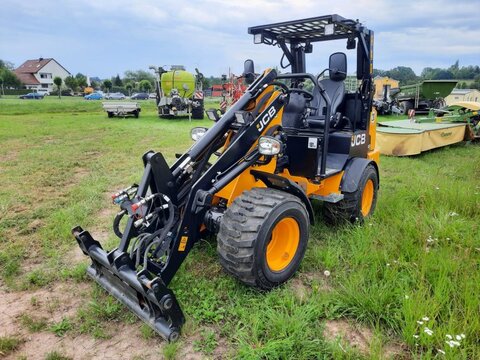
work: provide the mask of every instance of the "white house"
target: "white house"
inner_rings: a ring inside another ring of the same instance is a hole
[[[445,99],[447,105],[451,105],[453,103],[461,101],[467,101],[480,102],[480,91],[476,89],[454,89]]]
[[[69,71],[67,70],[54,59],[52,58],[38,58],[40,59],[28,60],[26,61],[16,69],[14,71],[17,76],[27,89],[45,89],[49,91],[54,90],[54,86],[53,79],[58,76],[64,80],[66,77],[71,75]]]

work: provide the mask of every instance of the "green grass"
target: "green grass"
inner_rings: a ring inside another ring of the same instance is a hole
[[[20,345],[23,341],[22,339],[16,337],[10,336],[6,336],[8,337],[0,337],[0,356],[5,356],[10,353],[16,350]]]
[[[31,332],[39,332],[46,329],[48,325],[48,321],[47,319],[42,317],[38,318],[26,313],[20,317],[20,320],[21,324]]]
[[[60,353],[56,351],[52,352],[51,352],[46,355],[45,360],[70,360],[73,358],[66,356],[65,356]]]
[[[292,281],[268,293],[247,288],[223,272],[217,260],[214,241],[202,241],[187,258],[171,285],[187,317],[183,341],[195,336],[194,348],[210,357],[221,344],[235,357],[246,359],[280,359],[295,354],[298,359],[332,358],[339,359],[362,358],[361,354],[323,337],[324,321],[345,318],[373,329],[374,338],[370,347],[372,358],[380,357],[392,341],[405,344],[407,357],[427,359],[435,358],[439,349],[445,351],[448,359],[472,359],[480,357],[480,274],[478,266],[480,259],[480,147],[475,144],[459,144],[410,158],[381,158],[381,187],[375,215],[362,226],[326,227],[321,218],[321,204],[315,204],[316,224],[312,229],[307,252],[295,281],[303,286],[306,296],[300,297]],[[58,281],[87,281],[84,275],[85,263],[71,266],[67,255],[77,246],[69,231],[77,223],[85,228],[110,229],[110,219],[98,215],[109,204],[107,195],[119,188],[137,181],[142,173],[141,154],[150,149],[163,152],[170,164],[174,161],[176,152],[185,151],[191,144],[189,133],[192,126],[211,126],[211,121],[165,120],[156,117],[153,102],[142,102],[142,112],[139,119],[107,118],[101,109],[101,102],[87,102],[77,98],[56,99],[51,97],[41,101],[10,99],[0,99],[0,184],[0,278],[13,290],[40,288]],[[131,324],[136,319],[96,285],[75,316],[49,326],[51,331],[64,336],[80,332],[101,339],[114,336],[118,321]],[[459,347],[449,348],[446,335],[466,334]],[[174,358],[181,349],[176,345],[168,345],[163,349],[165,358]],[[140,334],[148,341],[162,341],[143,326]],[[35,318],[21,320],[26,329],[36,329]],[[113,246],[116,240],[112,233],[106,242]],[[431,336],[424,332],[426,326],[434,332]],[[331,277],[322,276],[329,269]]]

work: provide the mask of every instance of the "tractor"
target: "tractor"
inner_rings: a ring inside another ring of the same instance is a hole
[[[361,223],[374,212],[379,186],[379,153],[375,148],[376,114],[372,107],[374,89],[372,81],[373,63],[373,33],[359,22],[335,14],[253,27],[248,29],[255,42],[280,47],[291,69],[289,73],[280,74],[269,68],[256,77],[252,60],[246,60],[244,76],[249,85],[244,94],[222,115],[212,113],[213,124],[209,129],[197,127],[191,130],[193,145],[170,166],[160,152],[148,151],[143,156],[144,173],[140,181],[112,195],[112,201],[121,207],[113,222],[113,230],[120,240],[117,247],[107,253],[89,232],[78,226],[71,230],[81,249],[93,261],[87,271],[92,278],[168,341],[176,340],[185,321],[179,302],[168,285],[191,250],[203,237],[215,238],[219,260],[225,271],[246,285],[268,290],[283,284],[295,274],[306,252],[310,227],[316,222],[312,201],[323,201],[323,215],[328,221]],[[346,92],[344,83],[347,73],[347,58],[344,52],[333,53],[329,58],[328,66],[318,77],[306,71],[305,55],[313,52],[313,43],[346,39],[346,48],[356,54],[356,74],[360,87],[353,93]]]

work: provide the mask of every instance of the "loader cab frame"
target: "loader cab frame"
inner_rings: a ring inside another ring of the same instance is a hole
[[[376,114],[371,112],[374,91],[373,82],[373,31],[367,29],[359,21],[349,20],[335,14],[299,20],[283,22],[252,27],[247,30],[254,38],[254,43],[281,47],[283,53],[281,64],[282,69],[290,66],[292,73],[280,74],[277,79],[289,80],[291,88],[301,88],[305,80],[310,79],[314,85],[312,93],[314,99],[307,99],[307,105],[302,104],[302,98],[297,95],[291,95],[284,113],[284,127],[293,129],[287,145],[292,154],[302,154],[306,157],[315,157],[309,149],[312,141],[318,142],[322,148],[317,153],[318,163],[317,169],[313,170],[308,166],[293,163],[290,170],[300,176],[325,178],[335,169],[341,169],[348,159],[354,156],[366,158],[369,151],[375,148],[375,126],[369,126],[375,123]],[[306,71],[306,54],[312,53],[314,44],[329,41],[346,39],[346,48],[351,50],[356,48],[356,78],[359,84],[355,92],[345,92],[343,83],[347,75],[345,54],[341,53],[332,54],[327,68],[321,74],[329,73],[327,79],[322,80]],[[295,108],[301,110],[303,106],[309,107],[308,113],[301,116],[295,112]]]

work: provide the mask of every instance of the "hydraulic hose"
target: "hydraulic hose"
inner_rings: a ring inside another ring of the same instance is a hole
[[[144,256],[144,260],[143,269],[147,269],[148,258],[148,254],[152,247],[157,244],[162,244],[169,231],[170,231],[174,223],[175,211],[173,204],[170,199],[167,198],[167,203],[169,210],[169,216],[166,225],[161,229],[153,233],[151,237],[153,239],[160,234],[159,240],[154,241],[148,245],[145,251]]]
[[[120,230],[120,225],[121,219],[125,216],[126,212],[125,210],[120,211],[122,212],[117,213],[117,214],[114,219],[113,224],[113,230],[116,236],[122,239],[123,235],[123,234]]]

